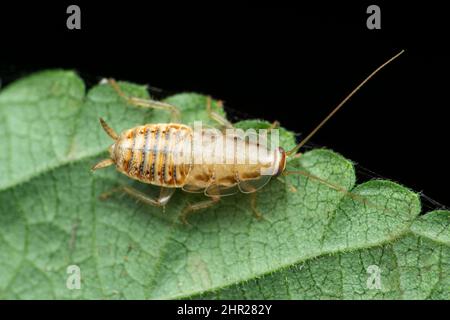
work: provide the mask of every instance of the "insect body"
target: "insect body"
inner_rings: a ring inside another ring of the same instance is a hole
[[[114,80],[108,80],[118,94],[130,103],[140,107],[164,109],[172,112],[173,123],[148,124],[135,127],[124,131],[119,135],[100,118],[101,126],[115,142],[109,147],[110,158],[97,163],[92,169],[94,170],[115,164],[117,170],[133,179],[161,187],[160,197],[154,199],[130,187],[122,187],[121,190],[146,203],[163,207],[170,199],[175,189],[180,188],[188,192],[203,192],[209,199],[187,207],[181,217],[184,221],[187,213],[208,207],[219,201],[221,196],[234,194],[239,191],[252,194],[261,188],[274,176],[293,173],[303,174],[318,181],[323,182],[320,178],[301,172],[289,172],[285,170],[287,157],[295,156],[297,152],[348,99],[377,72],[400,55],[403,50],[374,71],[355,89],[301,142],[294,148],[286,153],[281,147],[269,151],[265,144],[240,138],[234,135],[218,135],[206,128],[195,133],[192,127],[178,123],[179,112],[176,107],[164,103],[125,96]],[[232,128],[232,125],[218,114],[212,111],[208,102],[207,108],[209,116],[225,127]],[[251,161],[254,154],[258,154],[258,162]],[[342,191],[338,186],[337,190]]]
[[[118,136],[101,118],[101,124],[115,141],[109,148],[110,158],[97,164],[94,169],[115,163],[117,170],[129,177],[143,182],[166,188],[181,188],[185,191],[192,192],[203,192],[209,197],[228,195],[238,192],[251,193],[256,191],[269,181],[270,177],[278,175],[283,172],[286,162],[285,152],[281,147],[269,152],[263,152],[259,150],[267,146],[254,141],[244,140],[234,135],[222,135],[208,129],[203,129],[196,135],[191,127],[179,123],[156,124],[149,124],[126,130]],[[251,161],[252,152],[263,156],[256,161]],[[198,146],[194,147],[194,141],[200,141]]]

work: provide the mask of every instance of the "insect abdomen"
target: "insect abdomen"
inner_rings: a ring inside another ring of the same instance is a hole
[[[191,129],[181,124],[151,124],[140,126],[124,131],[115,145],[114,152],[114,160],[119,171],[134,179],[147,183],[169,187],[177,187],[183,185],[190,170],[190,166],[182,161],[179,161],[181,154],[190,152],[190,143],[192,138]]]
[[[225,194],[233,192],[233,187],[237,187],[243,192],[253,192],[257,190],[267,183],[272,176],[276,175],[279,171],[284,169],[285,158],[283,149],[269,150],[264,142],[262,145],[257,142],[249,142],[242,138],[238,138],[234,135],[218,135],[207,130],[201,132],[201,140],[194,138],[194,144],[200,140],[200,145],[193,150],[193,157],[202,161],[195,161],[191,169],[184,188],[187,191],[199,191],[204,190],[206,195]]]

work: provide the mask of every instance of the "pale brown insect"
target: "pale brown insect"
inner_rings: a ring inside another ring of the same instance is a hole
[[[244,140],[232,135],[213,136],[209,129],[203,129],[196,138],[192,127],[179,123],[179,112],[176,107],[165,103],[126,96],[114,80],[110,79],[109,83],[128,103],[141,107],[167,110],[172,113],[172,123],[145,124],[124,131],[119,135],[100,118],[101,125],[114,142],[109,148],[110,157],[96,164],[91,170],[95,170],[115,164],[118,171],[136,180],[161,187],[160,197],[152,198],[128,186],[119,189],[148,204],[156,206],[166,206],[177,187],[188,192],[202,192],[210,199],[190,205],[184,209],[180,217],[185,223],[187,214],[211,206],[219,201],[221,197],[239,192],[254,194],[272,178],[284,174],[302,174],[343,192],[348,191],[302,171],[285,171],[287,157],[298,156],[297,151],[344,105],[346,101],[380,70],[403,53],[403,50],[375,70],[350,93],[313,131],[294,148],[287,152],[280,148],[259,152],[261,148],[268,148],[256,142]],[[209,115],[223,127],[232,128],[232,124],[211,109],[209,98],[206,107]],[[249,161],[254,151],[265,155],[256,163]],[[200,138],[200,147],[193,148],[193,142]],[[252,209],[258,215],[253,196],[252,201]],[[216,162],[220,158],[228,161]],[[203,161],[195,161],[200,157]],[[241,161],[235,161],[239,157]]]

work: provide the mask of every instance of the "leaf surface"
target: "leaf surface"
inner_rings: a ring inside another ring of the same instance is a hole
[[[111,141],[97,122],[101,116],[118,132],[143,123],[167,122],[170,116],[163,111],[151,111],[129,106],[107,85],[96,85],[86,93],[84,82],[72,71],[52,70],[35,74],[11,84],[0,92],[0,291],[0,298],[14,299],[73,298],[107,299],[132,298],[142,299],[175,298],[283,298],[293,299],[428,298],[449,299],[450,217],[449,211],[435,211],[421,216],[418,194],[393,182],[376,180],[355,186],[356,177],[352,163],[337,153],[323,149],[312,150],[289,162],[288,167],[304,170],[370,200],[369,204],[301,175],[292,175],[281,181],[274,179],[257,194],[257,205],[264,218],[260,221],[253,216],[248,195],[224,197],[218,206],[191,215],[189,227],[180,223],[178,217],[183,207],[203,197],[178,191],[165,210],[144,205],[124,196],[116,195],[105,201],[99,199],[100,194],[122,184],[132,184],[151,194],[157,194],[157,188],[133,182],[110,168],[92,174],[89,167],[107,156],[106,150]],[[202,120],[213,126],[206,114],[206,96],[189,93],[169,97],[167,101],[181,108],[184,124]],[[79,266],[81,273],[81,290],[69,290],[66,285],[69,265]],[[145,87],[121,82],[124,91],[130,95],[147,98]],[[367,281],[373,275],[367,269],[375,265],[381,273],[381,288],[374,288]],[[289,150],[295,143],[295,135],[283,129],[280,134],[283,147]],[[236,125],[242,128],[267,128],[271,124],[257,120],[247,120]],[[213,108],[223,114],[214,101]]]

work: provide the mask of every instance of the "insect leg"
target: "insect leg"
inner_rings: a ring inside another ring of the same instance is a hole
[[[215,121],[222,126],[226,128],[232,129],[233,127],[232,123],[216,112],[212,110],[211,103],[211,97],[208,96],[207,99],[206,108],[208,115],[211,119]],[[223,105],[222,101],[217,101],[217,105],[222,109]]]
[[[280,178],[282,177],[277,177],[277,180],[283,183],[288,187],[290,191],[294,193],[298,191],[297,190],[294,185],[290,183],[284,179]]]
[[[208,208],[214,205],[219,202],[220,198],[219,196],[214,196],[210,198],[212,199],[202,201],[192,204],[190,204],[184,208],[179,218],[184,224],[188,225],[187,217],[194,212],[199,210]]]
[[[261,219],[262,218],[262,214],[258,211],[256,201],[257,203],[257,197],[256,193],[257,189],[252,184],[245,181],[241,181],[239,184],[239,188],[242,192],[251,194],[250,195],[250,202],[252,211],[254,215],[257,219]]]
[[[258,219],[261,219],[262,217],[262,215],[257,208],[257,196],[256,192],[254,192],[250,194],[250,198],[251,208],[255,217]]]
[[[108,79],[108,83],[110,84],[120,97],[124,99],[130,104],[138,107],[155,109],[164,110],[171,112],[171,121],[176,123],[180,122],[180,112],[177,107],[167,103],[156,101],[149,99],[145,99],[134,97],[130,97],[125,94],[114,79]]]
[[[165,206],[169,201],[175,190],[174,188],[163,188],[162,186],[159,197],[155,198],[149,196],[136,189],[129,186],[121,186],[110,191],[102,194],[100,197],[101,199],[105,199],[109,197],[112,193],[119,192],[124,192],[134,198],[146,204],[154,206],[161,207]]]
[[[117,133],[110,127],[109,126],[102,118],[98,119],[100,120],[101,125],[106,133],[114,140],[118,140],[119,137]]]
[[[277,129],[281,126],[280,125],[279,121],[275,120],[270,126],[268,129],[268,130]]]
[[[328,186],[328,187],[344,194],[355,200],[359,201],[365,204],[368,204],[368,200],[362,196],[353,193],[349,191],[343,187],[332,183],[321,178],[311,174],[303,170],[287,170],[282,174],[286,176],[292,174],[297,174],[302,175],[308,178],[316,181],[324,185]]]
[[[114,161],[111,159],[104,159],[96,164],[90,169],[93,171],[94,171],[98,169],[104,168],[114,164]]]

